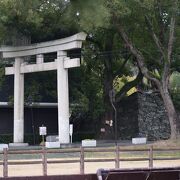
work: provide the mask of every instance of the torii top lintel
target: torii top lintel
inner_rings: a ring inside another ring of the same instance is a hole
[[[86,35],[83,31],[79,33],[69,37],[57,40],[39,43],[25,46],[21,46],[13,47],[5,46],[0,48],[0,52],[2,53],[2,57],[4,58],[8,58],[23,57],[28,56],[41,54],[54,52],[59,51],[64,51],[79,48],[81,48],[82,44],[82,41],[86,39]]]

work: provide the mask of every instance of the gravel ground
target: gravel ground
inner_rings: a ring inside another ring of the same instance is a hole
[[[42,175],[42,164],[34,164],[32,165],[9,165],[8,168],[8,175],[12,177],[13,176],[33,176]],[[71,174],[79,174],[80,172],[80,163],[68,163],[64,164],[48,164],[47,171],[48,169],[48,175],[52,175]],[[114,162],[86,162],[85,165],[85,173],[96,173],[97,169],[102,168],[107,169],[116,167]],[[63,153],[59,154],[48,154],[48,160],[52,159],[54,160],[75,159],[79,159],[79,153]],[[16,160],[20,161],[29,160],[27,161],[34,160],[42,160],[42,159],[41,155],[35,154],[37,155],[31,155],[29,154],[25,155],[19,154],[21,155],[10,155],[9,154],[8,159],[12,161]],[[147,168],[148,166],[148,161],[128,162],[124,162],[124,161],[120,163],[120,167],[123,168]],[[154,167],[180,167],[180,160],[164,160],[162,161],[154,161]],[[107,157],[105,153],[101,153],[99,156],[97,152],[96,154],[89,155],[85,158],[93,158],[98,157],[100,158],[105,157],[110,158],[111,155],[107,155]],[[41,149],[41,147],[39,146],[29,146],[23,149],[30,149],[28,150],[37,149]],[[134,157],[144,156],[143,154],[135,152],[136,153],[128,154],[128,156],[136,156]],[[0,165],[0,177],[4,176],[3,175],[3,167],[4,166]],[[110,144],[105,144],[107,145],[103,147],[109,147],[112,145]],[[180,157],[180,152],[179,153],[174,155]],[[120,144],[125,146],[129,144],[127,143],[123,143],[125,144]],[[0,155],[0,161],[2,161],[2,155]],[[15,148],[11,148],[12,151]],[[79,147],[79,145],[76,146]]]
[[[42,175],[42,165],[38,164],[40,165],[10,165],[8,171],[9,176],[33,176]],[[71,174],[79,174],[80,172],[80,167],[79,163],[70,163],[68,164],[48,164],[48,175],[52,175]],[[114,162],[102,162],[98,163],[90,162],[92,163],[89,162],[85,163],[85,173],[96,173],[97,169],[102,168],[106,169],[113,168],[115,167]],[[154,166],[155,167],[180,167],[180,160],[176,160],[170,161],[155,161]],[[123,162],[120,164],[121,168],[139,168],[143,167],[147,168],[148,166],[148,162],[142,161],[144,162]],[[3,175],[3,170],[1,165],[0,167],[0,177],[4,176]]]

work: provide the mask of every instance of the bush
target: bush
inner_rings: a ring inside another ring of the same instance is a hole
[[[73,136],[73,142],[79,142],[84,139],[95,139],[95,133],[93,132],[77,132],[79,133],[74,133]],[[8,144],[13,142],[13,134],[4,134],[0,135],[0,143]],[[30,145],[34,145],[34,138],[33,134],[25,134],[24,141],[24,142],[29,144]],[[36,134],[35,137],[35,142],[36,146],[37,144],[39,145],[41,143],[42,139],[41,135],[40,137],[39,134]]]
[[[2,134],[4,135],[0,135],[0,143],[9,144],[7,143],[12,143],[13,141],[13,135],[11,134]]]
[[[93,132],[76,132],[78,133],[74,133],[73,136],[73,142],[79,142],[84,139],[95,139],[95,133]]]
[[[8,144],[13,142],[13,134],[4,134],[0,135],[0,143]],[[31,145],[34,145],[34,139],[33,134],[25,134],[24,141],[25,142]],[[40,144],[41,141],[41,137],[39,135],[35,135],[35,144]]]
[[[34,138],[33,134],[25,134],[24,141],[25,142],[29,144],[29,145],[37,145],[38,144],[39,145],[41,141],[41,136],[38,135],[40,134],[35,134],[35,144],[34,143]]]

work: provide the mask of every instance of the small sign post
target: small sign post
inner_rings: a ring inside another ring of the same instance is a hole
[[[44,136],[47,135],[47,128],[46,127],[42,125],[43,126],[39,127],[39,133],[42,137],[42,141],[44,147],[45,145],[45,143]]]
[[[70,141],[72,145],[72,141],[73,129],[73,124],[70,124],[69,128],[70,140]]]

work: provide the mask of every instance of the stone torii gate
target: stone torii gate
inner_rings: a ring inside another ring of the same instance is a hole
[[[80,48],[82,47],[82,41],[84,41],[86,37],[85,33],[81,32],[72,36],[62,39],[46,42],[26,46],[10,47],[1,47],[0,51],[2,54],[3,58],[14,58],[14,67],[5,67],[5,75],[14,75],[14,120],[13,141],[14,145],[19,145],[24,143],[24,74],[28,73],[39,72],[44,71],[57,70],[57,84],[58,106],[58,125],[59,143],[69,143],[69,99],[68,76],[68,69],[71,68],[80,66],[80,58],[71,59],[67,57],[67,51],[70,50]],[[52,62],[44,62],[44,54],[50,53],[53,52],[57,52],[57,58]],[[36,55],[36,64],[29,64],[26,62],[24,62],[25,57]]]

